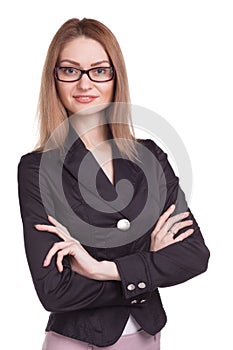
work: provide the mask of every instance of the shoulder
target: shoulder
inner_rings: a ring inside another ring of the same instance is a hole
[[[43,152],[36,151],[33,151],[26,153],[21,156],[19,162],[20,164],[21,162],[25,163],[33,161],[35,161],[35,162],[40,160],[42,156]]]
[[[42,155],[42,152],[33,151],[22,155],[19,160],[18,165],[18,171],[27,171],[31,169],[39,168]]]
[[[150,139],[141,139],[137,138],[137,142],[140,144],[141,144],[151,151],[154,156],[160,161],[167,159],[167,153],[159,146],[158,145],[154,140]]]
[[[57,157],[59,152],[58,151],[57,149],[53,149],[45,152],[41,151],[32,151],[22,155],[19,160],[18,164],[18,168],[23,169],[32,169],[39,168],[43,156],[43,159],[49,159],[49,160],[53,159]]]
[[[20,157],[17,168],[17,177],[19,188],[33,191],[35,194],[38,189],[39,185],[41,190],[42,183],[45,186],[45,181],[46,175],[45,170],[46,168],[42,161],[42,157],[47,154],[51,157],[52,150],[44,152],[40,151],[32,151],[24,154]]]
[[[60,153],[58,149],[52,149],[44,152],[42,151],[32,151],[24,154],[20,157],[17,168],[17,174],[18,182],[24,186],[28,186],[30,184],[34,184],[38,185],[38,182],[45,184],[44,181],[47,181],[49,173],[51,176],[51,169],[55,171],[55,176],[57,169],[57,161],[61,158],[58,158]],[[54,163],[56,166],[54,167]]]

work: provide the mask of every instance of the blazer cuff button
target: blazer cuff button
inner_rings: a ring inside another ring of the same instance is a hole
[[[135,285],[133,284],[129,284],[127,287],[127,288],[129,291],[133,291],[135,289]]]

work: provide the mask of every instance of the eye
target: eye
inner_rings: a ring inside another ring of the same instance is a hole
[[[70,75],[76,75],[78,72],[78,70],[74,68],[70,67],[61,67],[60,69],[63,74]]]
[[[107,73],[108,69],[106,68],[96,68],[96,69],[92,71],[94,75],[98,76],[99,75],[105,75],[109,73]]]
[[[98,82],[103,82],[112,80],[113,76],[113,68],[111,67],[97,67],[89,70],[89,75],[91,79],[92,80]]]

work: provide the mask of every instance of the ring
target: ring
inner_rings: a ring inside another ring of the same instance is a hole
[[[173,232],[172,228],[167,231],[172,234],[173,236],[177,233]]]

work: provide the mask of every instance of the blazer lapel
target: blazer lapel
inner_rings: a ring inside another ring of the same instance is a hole
[[[122,155],[113,138],[111,142],[113,158],[114,176],[114,185],[110,181],[91,152],[87,149],[79,136],[70,123],[69,124],[69,130],[64,143],[65,154],[61,156],[61,161],[63,162],[63,166],[72,176],[75,180],[76,184],[75,186],[79,186],[79,189],[83,189],[87,201],[91,203],[92,207],[97,207],[106,212],[122,211],[129,203],[133,196],[135,184],[139,175],[141,172],[140,168],[134,163],[130,161],[123,155]]]

